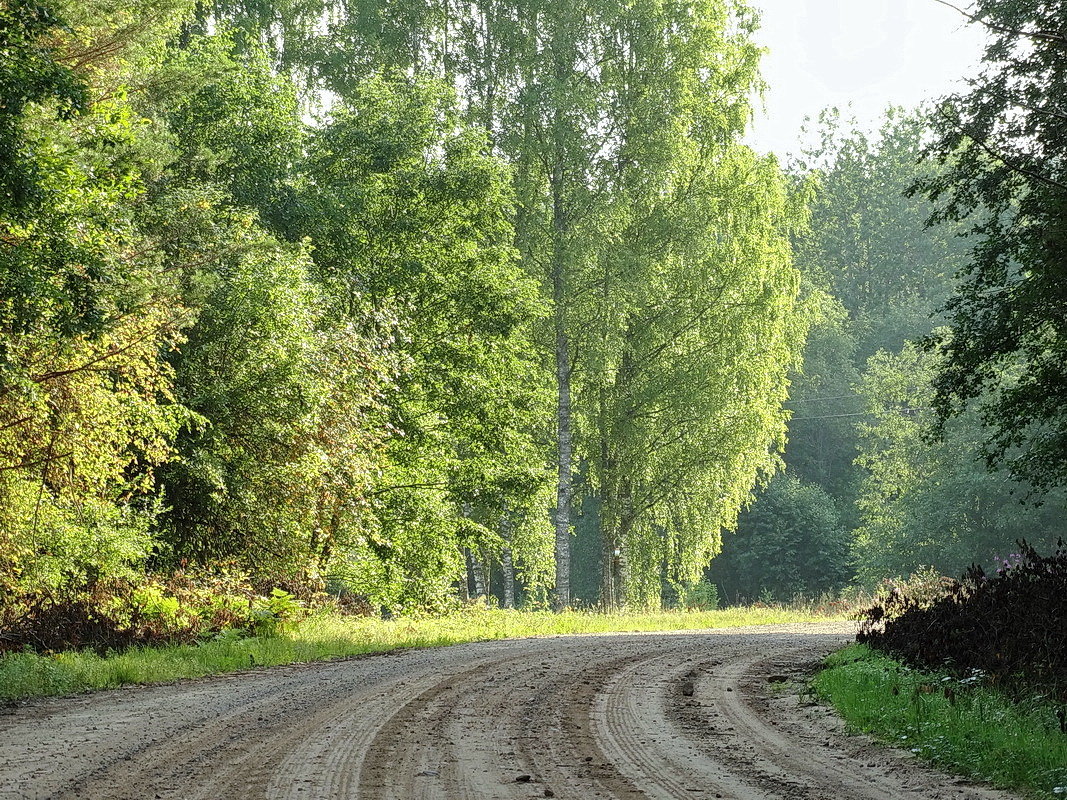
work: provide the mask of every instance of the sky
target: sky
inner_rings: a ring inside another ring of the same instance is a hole
[[[775,152],[782,157],[797,151],[805,115],[815,118],[826,106],[849,107],[864,126],[873,127],[888,104],[915,106],[923,100],[944,95],[956,87],[964,76],[975,74],[985,36],[978,26],[967,26],[964,16],[932,0],[749,0],[763,14],[757,41],[769,49],[762,62],[763,77],[769,85],[764,101],[767,111],[758,110],[748,142],[758,150]]]

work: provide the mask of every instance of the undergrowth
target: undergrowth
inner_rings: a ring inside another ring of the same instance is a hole
[[[560,613],[498,610],[475,606],[445,616],[386,620],[321,612],[293,620],[256,636],[234,628],[199,643],[154,647],[137,647],[102,654],[90,649],[55,653],[17,652],[0,657],[0,700],[8,701],[35,696],[65,694],[132,684],[169,681],[243,669],[366,654],[403,648],[428,647],[483,640],[564,634],[657,631],[731,627],[824,620],[828,617],[810,611],[779,608],[735,608],[713,611],[615,614],[575,611]]]
[[[949,581],[936,593],[922,593],[908,589],[892,591],[865,613],[859,641],[917,668],[950,671],[959,678],[980,672],[991,683],[1023,694],[1038,691],[1058,698],[1061,712],[1067,709],[1067,588],[1067,546],[1062,542],[1055,553],[1045,557],[1022,541],[1018,552],[1001,561],[994,575],[987,575],[979,566],[972,566],[960,581]],[[1067,733],[1067,718],[1062,720]]]
[[[1023,700],[983,684],[978,675],[964,677],[938,672],[916,670],[862,645],[853,645],[829,657],[812,685],[817,696],[832,703],[853,730],[865,732],[951,770],[1008,789],[1022,790],[1034,797],[1067,797],[1067,734],[1061,732],[1057,704],[1044,695],[1032,695]]]

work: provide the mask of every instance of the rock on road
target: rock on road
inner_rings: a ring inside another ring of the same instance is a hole
[[[663,633],[567,636],[487,642],[261,670],[199,680],[38,701],[0,711],[0,798],[162,798],[326,800],[349,797],[370,800],[505,800],[546,797],[568,800],[652,798],[834,800],[962,800],[1011,797],[929,770],[905,755],[844,734],[839,720],[797,694],[814,661],[847,641],[852,627],[843,623]]]

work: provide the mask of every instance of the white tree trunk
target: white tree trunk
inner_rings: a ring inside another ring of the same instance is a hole
[[[480,599],[486,597],[488,592],[487,587],[485,569],[485,565],[476,552],[468,548],[466,551],[468,566],[474,583],[474,599]]]
[[[500,523],[500,533],[504,544],[501,551],[501,566],[503,585],[503,608],[508,609],[514,609],[516,605],[515,586],[515,574],[513,556],[511,547],[512,535],[512,519],[505,504]]]

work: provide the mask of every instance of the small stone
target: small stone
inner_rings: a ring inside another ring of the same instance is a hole
[[[523,783],[527,783],[532,780],[532,776],[528,774],[524,774],[516,777],[514,782]]]
[[[688,697],[692,697],[694,694],[694,685],[692,681],[687,680],[681,683],[681,691],[684,696]]]
[[[546,788],[543,792],[543,796],[547,798],[550,798],[555,797],[554,791]]]

